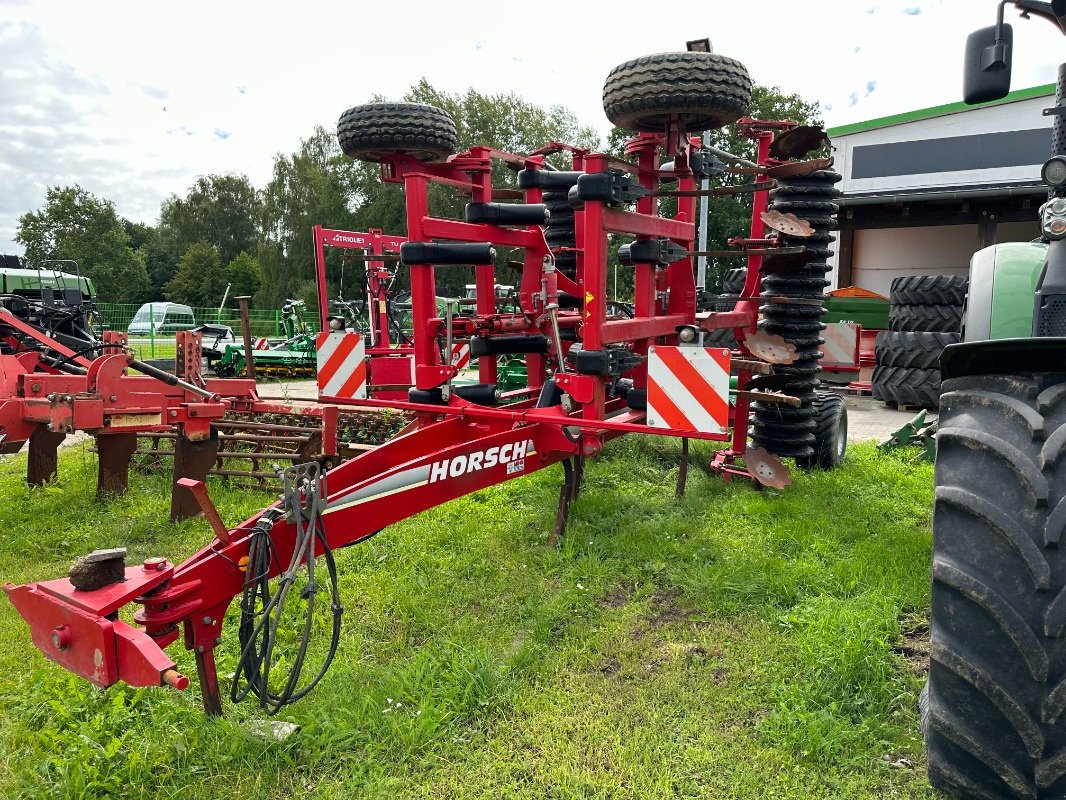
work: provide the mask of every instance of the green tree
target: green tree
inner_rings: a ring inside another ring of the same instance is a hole
[[[230,298],[245,295],[254,295],[260,290],[262,283],[262,269],[259,260],[243,251],[230,262],[226,269],[226,277],[230,287]]]
[[[123,220],[124,227],[130,239],[130,247],[144,259],[149,279],[149,288],[144,300],[149,301],[158,301],[163,299],[163,287],[172,279],[177,268],[177,257],[169,251],[156,228],[140,223]]]
[[[165,245],[176,260],[194,244],[205,241],[214,245],[218,250],[222,263],[227,264],[243,251],[255,253],[259,240],[259,222],[261,201],[259,193],[245,175],[201,175],[182,198],[172,195],[163,202],[160,213],[159,231]]]
[[[218,248],[210,242],[202,241],[190,246],[181,257],[174,277],[166,284],[164,293],[167,300],[199,307],[210,307],[219,305],[225,291],[228,275],[222,264]]]
[[[358,164],[342,156],[335,134],[319,126],[310,137],[301,141],[299,149],[291,155],[278,154],[275,158],[272,178],[264,190],[261,216],[264,238],[259,252],[263,282],[257,301],[263,305],[280,305],[285,298],[300,296],[308,284],[314,286],[314,272],[312,227],[317,224],[336,229],[354,229],[359,227],[349,204],[349,198],[356,192]]]
[[[112,202],[97,197],[78,185],[63,187],[48,187],[44,207],[20,216],[16,240],[25,246],[26,256],[32,263],[51,259],[67,259],[77,261],[82,273],[92,279],[102,302],[125,303],[140,303],[149,295],[149,279],[143,255],[131,248],[130,237]]]

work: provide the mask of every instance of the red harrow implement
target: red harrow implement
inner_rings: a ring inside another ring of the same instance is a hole
[[[120,552],[92,554],[75,565],[69,578],[5,588],[44,655],[101,687],[122,680],[133,685],[187,685],[163,650],[179,638],[194,653],[206,710],[220,714],[221,700],[214,655],[231,601],[241,595],[239,633],[241,655],[230,698],[255,694],[270,713],[307,693],[326,670],[338,643],[341,612],[333,550],[365,540],[395,522],[463,495],[561,463],[565,472],[554,536],[561,534],[587,458],[597,455],[608,440],[630,432],[726,443],[710,465],[726,478],[742,474],[760,485],[784,486],[788,470],[767,447],[805,464],[832,465],[842,454],[840,413],[826,435],[823,397],[815,396],[821,304],[835,180],[825,159],[798,161],[824,142],[822,131],[787,123],[740,119],[740,130],[758,143],[758,160],[721,163],[689,133],[736,122],[747,109],[751,85],[742,64],[710,53],[681,53],[638,59],[614,69],[605,86],[605,108],[611,120],[638,132],[626,145],[624,160],[554,142],[525,157],[476,146],[458,153],[454,123],[441,110],[421,105],[380,103],[352,108],[341,116],[337,136],[346,155],[380,162],[383,179],[404,186],[408,236],[392,243],[411,277],[413,342],[408,348],[338,329],[320,334],[320,385],[324,401],[401,409],[416,419],[404,435],[324,472],[316,462],[284,469],[285,492],[279,502],[231,528],[220,519],[200,482],[186,481],[211,523],[215,539],[179,566],[159,557],[125,568]],[[746,257],[749,272],[740,301],[732,312],[698,313],[694,267],[697,197],[744,191],[754,193],[752,229],[728,254]],[[296,593],[307,602],[308,624],[326,582],[331,585],[332,646],[314,678],[300,679],[308,648],[306,635],[286,677],[272,674],[281,606]],[[635,276],[634,317],[616,320],[607,316],[608,236],[634,236],[618,255]],[[477,290],[473,311],[437,313],[436,270],[473,265]],[[496,304],[496,247],[522,251],[517,311],[501,313]],[[497,357],[524,354],[529,384],[503,398],[496,389]],[[463,220],[438,218],[430,213],[429,190],[435,183],[469,197]],[[205,431],[222,406],[187,402],[159,410]],[[329,378],[346,365],[354,387],[368,362],[370,381],[390,395],[350,398]],[[453,344],[468,339],[480,383],[454,387]],[[700,189],[700,179],[729,172],[754,176],[750,185]],[[492,166],[500,162],[517,171],[517,189],[491,186]],[[702,346],[705,333],[732,329],[739,349]],[[27,392],[37,377],[25,363],[12,395]],[[386,243],[351,242],[382,263]],[[117,618],[120,608],[137,603],[136,628]],[[91,377],[122,356],[104,356],[86,366]],[[570,170],[554,169],[547,157],[568,153]],[[322,354],[348,353],[324,375]],[[344,232],[317,229],[320,249]],[[676,214],[661,214],[661,198],[675,198]],[[756,421],[755,446],[749,445],[748,422],[754,407]],[[316,557],[321,557],[329,580],[316,582]],[[788,190],[770,208],[770,189]]]

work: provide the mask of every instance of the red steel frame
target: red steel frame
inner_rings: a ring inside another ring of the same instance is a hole
[[[577,269],[573,280],[549,267],[553,257],[538,226],[504,227],[433,217],[427,208],[430,183],[454,187],[477,203],[492,201],[491,168],[496,159],[526,170],[543,169],[545,155],[565,147],[555,144],[524,158],[479,146],[439,163],[423,163],[399,152],[382,163],[383,179],[405,186],[409,241],[485,242],[524,249],[518,313],[497,313],[493,265],[476,265],[476,313],[453,320],[453,335],[551,334],[549,311],[563,292],[583,299],[582,308],[557,312],[561,328],[577,329],[586,351],[621,344],[644,356],[652,344],[676,344],[678,325],[755,330],[759,256],[751,256],[742,299],[734,312],[698,315],[691,255],[661,269],[647,263],[635,266],[635,317],[627,320],[606,320],[608,234],[630,234],[640,238],[665,237],[688,251],[694,251],[696,208],[697,179],[689,167],[689,154],[701,145],[675,124],[663,134],[640,134],[626,145],[632,163],[570,147],[574,169],[588,173],[620,171],[633,175],[650,192],[659,189],[659,150],[673,157],[679,192],[677,215],[661,217],[656,195],[644,195],[631,212],[590,200],[575,214]],[[360,405],[399,408],[415,411],[417,426],[385,445],[329,470],[326,477],[325,535],[332,549],[354,543],[397,521],[467,493],[531,473],[571,457],[596,455],[605,441],[625,433],[646,433],[731,442],[716,464],[726,474],[741,474],[733,459],[743,454],[747,437],[748,401],[742,396],[737,399],[733,434],[669,431],[648,426],[643,413],[608,395],[607,377],[564,370],[560,353],[527,357],[528,395],[507,407],[478,406],[452,394],[443,405],[376,399],[358,401]],[[195,655],[206,709],[217,714],[221,709],[213,649],[221,643],[222,617],[246,580],[240,565],[248,553],[249,537],[267,509],[228,530],[221,524],[202,491],[197,494],[213,522],[216,539],[178,567],[158,558],[126,570],[126,582],[87,592],[76,591],[66,579],[3,588],[30,626],[35,645],[48,657],[101,687],[122,680],[133,685],[188,685],[162,649],[180,638]],[[436,309],[435,270],[443,267],[412,265],[414,385],[422,391],[444,386],[457,372],[439,348],[444,323]],[[327,305],[323,247],[357,247],[378,256],[404,241],[374,232],[367,242],[345,240],[348,233],[315,227],[320,313],[324,324]],[[281,517],[269,525],[278,563],[287,563],[294,547],[295,525]],[[537,407],[535,397],[549,376],[573,399],[573,407]],[[766,164],[774,127],[748,127],[759,143],[759,164]],[[116,610],[133,601],[143,606],[134,616],[143,631],[117,620]],[[484,355],[478,364],[481,382],[496,382],[496,358]],[[751,237],[761,237],[760,212],[766,209],[766,191],[756,193]],[[648,371],[643,363],[627,373],[636,388],[646,387]],[[34,376],[56,391],[71,384],[70,376]],[[186,425],[199,409],[186,398],[176,405]],[[106,355],[89,366],[100,374],[120,366]],[[524,202],[540,203],[542,191],[529,188]],[[247,387],[248,403],[255,405],[254,388]],[[741,370],[741,390],[751,373]],[[20,375],[20,391],[30,377]],[[128,386],[141,379],[123,377]],[[385,339],[375,349],[389,348]]]

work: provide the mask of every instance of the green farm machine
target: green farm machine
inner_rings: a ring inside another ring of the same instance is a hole
[[[930,673],[919,704],[932,784],[964,798],[1066,798],[1066,556],[1063,537],[1066,521],[1066,64],[1059,66],[1056,104],[1044,113],[1054,117],[1051,154],[1041,173],[1050,195],[1040,211],[1041,240],[1027,244],[1001,244],[979,251],[972,260],[962,343],[947,346],[940,362],[943,378],[935,475]],[[1003,21],[1005,2],[1000,2],[997,24],[971,34],[966,49],[965,99],[969,104],[999,99],[1009,91],[1013,32]],[[1066,34],[1066,1],[1013,0],[1023,16],[1046,18]]]
[[[273,342],[261,338],[257,344],[253,344],[252,357],[257,375],[278,376],[314,376],[316,364],[315,337],[304,318],[305,301],[288,298],[281,309],[282,338]],[[247,357],[243,343],[228,343],[222,350],[217,360],[212,360],[211,366],[215,374],[221,377],[241,376],[247,374]]]

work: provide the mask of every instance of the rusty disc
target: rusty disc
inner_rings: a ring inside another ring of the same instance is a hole
[[[790,471],[777,456],[771,454],[761,447],[746,449],[743,457],[748,474],[763,486],[779,489],[783,489],[791,484]]]
[[[770,178],[779,179],[794,177],[801,177],[823,169],[827,169],[834,165],[834,159],[830,157],[798,162],[786,163],[770,167],[765,170],[765,175]]]
[[[799,126],[782,133],[777,136],[770,146],[769,153],[772,158],[779,159],[790,159],[801,158],[808,153],[821,147],[828,139],[823,129],[819,126]]]
[[[807,237],[813,234],[814,230],[806,220],[802,220],[792,213],[783,213],[772,209],[761,214],[761,219],[767,226],[776,231],[793,237]]]
[[[801,252],[793,253],[771,254],[764,257],[760,269],[763,274],[785,274],[799,270],[816,258],[816,253],[806,249]]]
[[[773,364],[792,364],[796,358],[796,349],[794,345],[787,342],[783,337],[760,330],[754,333],[747,333],[741,343],[755,356]]]

